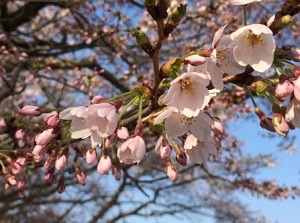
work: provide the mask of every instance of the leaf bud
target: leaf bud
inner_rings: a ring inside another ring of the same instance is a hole
[[[151,44],[148,36],[141,30],[136,30],[132,32],[132,34],[136,39],[137,44],[149,55],[151,56],[153,54],[154,50]]]
[[[170,77],[174,79],[180,75],[181,71],[183,68],[184,64],[182,63],[180,58],[174,57],[168,61],[163,64],[160,69],[160,74],[163,78],[167,78]]]
[[[181,20],[185,15],[186,14],[186,10],[187,4],[180,4],[179,6],[172,10],[170,17],[166,25],[164,30],[164,34],[167,36],[178,26]]]

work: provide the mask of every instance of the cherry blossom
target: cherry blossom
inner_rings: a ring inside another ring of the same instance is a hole
[[[300,103],[295,97],[291,99],[287,107],[286,114],[285,119],[286,117],[286,120],[292,123],[295,127],[300,128]]]
[[[70,129],[71,137],[76,139],[80,138],[84,139],[91,136],[91,144],[94,149],[97,145],[101,146],[102,141],[101,137],[105,138],[113,134],[116,129],[118,121],[118,113],[114,105],[107,103],[102,103],[100,104],[94,104],[87,107],[78,107],[68,108],[63,111],[59,114],[60,119],[66,120],[70,120],[72,121]]]
[[[138,163],[141,161],[146,151],[146,146],[144,141],[143,138],[138,135],[134,137],[129,139],[128,139],[118,148],[117,155],[121,163],[129,164]]]
[[[157,117],[154,122],[154,124],[158,124],[165,120],[165,130],[168,135],[173,138],[175,138],[183,135],[190,131],[191,133],[199,139],[202,140],[208,135],[210,134],[212,121],[211,117],[205,113],[201,112],[197,115],[199,116],[189,118],[185,116],[178,112],[175,112],[176,108],[169,108],[169,109],[163,112],[159,115]]]
[[[186,140],[184,146],[185,151],[189,159],[190,159],[196,163],[202,164],[206,163],[208,159],[210,154],[215,155],[217,154],[217,151],[213,143],[213,139],[210,135],[210,137],[205,137],[204,140],[200,140],[191,134],[186,138]]]
[[[230,35],[231,39],[234,41],[235,45],[233,50],[233,54],[235,59],[239,65],[244,66],[250,65],[255,70],[259,72],[264,72],[272,65],[274,57],[274,53],[276,46],[272,31],[266,26],[261,24],[252,24],[243,27],[237,30]]]
[[[210,95],[208,90],[206,87],[209,83],[209,77],[206,71],[197,72],[191,71],[186,72],[188,73],[183,73],[171,82],[171,86],[164,100],[165,104],[171,107],[175,107],[176,110],[180,112],[184,115],[188,117],[193,117],[198,115],[201,109],[203,109],[208,103],[210,99]]]

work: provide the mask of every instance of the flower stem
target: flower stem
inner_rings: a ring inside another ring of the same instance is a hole
[[[128,108],[128,107],[132,105],[133,103],[137,98],[138,97],[140,97],[138,95],[134,97],[126,106],[119,115],[119,119],[120,121],[122,117]]]
[[[142,107],[143,103],[142,96],[140,96],[139,107],[139,113],[137,114],[139,114],[138,118],[138,122],[136,123],[141,123],[142,121]]]
[[[122,94],[118,95],[115,96],[104,101],[107,102],[109,102],[107,103],[114,101],[118,99],[123,98],[127,96],[132,95],[134,96],[136,93],[131,91],[127,92],[126,92]]]
[[[247,24],[247,5],[243,5],[242,7],[243,11],[243,23],[245,27]]]
[[[0,159],[0,165],[1,163],[2,170],[6,170],[6,168],[2,161]]]
[[[246,89],[248,93],[248,95],[249,95],[252,102],[255,108],[257,108],[258,107],[255,101],[254,100],[253,96],[248,86],[247,85]]]
[[[272,105],[273,105],[277,104],[280,108],[284,108],[285,106],[279,101],[278,101],[276,97],[271,94],[267,91],[264,93],[267,98]]]

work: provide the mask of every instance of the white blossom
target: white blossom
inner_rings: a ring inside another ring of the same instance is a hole
[[[261,24],[252,24],[243,27],[237,30],[230,35],[231,39],[234,41],[235,45],[233,50],[233,54],[235,59],[239,65],[244,66],[250,65],[253,69],[259,72],[264,72],[272,65],[274,57],[274,53],[276,46],[272,31],[266,26]]]

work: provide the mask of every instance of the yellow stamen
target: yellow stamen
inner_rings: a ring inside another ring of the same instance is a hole
[[[181,87],[186,94],[196,95],[195,94],[195,88],[194,84],[191,80],[187,78],[188,79],[185,79],[181,80]]]
[[[244,41],[247,45],[251,47],[255,47],[255,45],[259,44],[263,44],[264,41],[263,40],[262,34],[257,35],[255,34],[251,31],[249,31],[249,33],[245,36]]]

